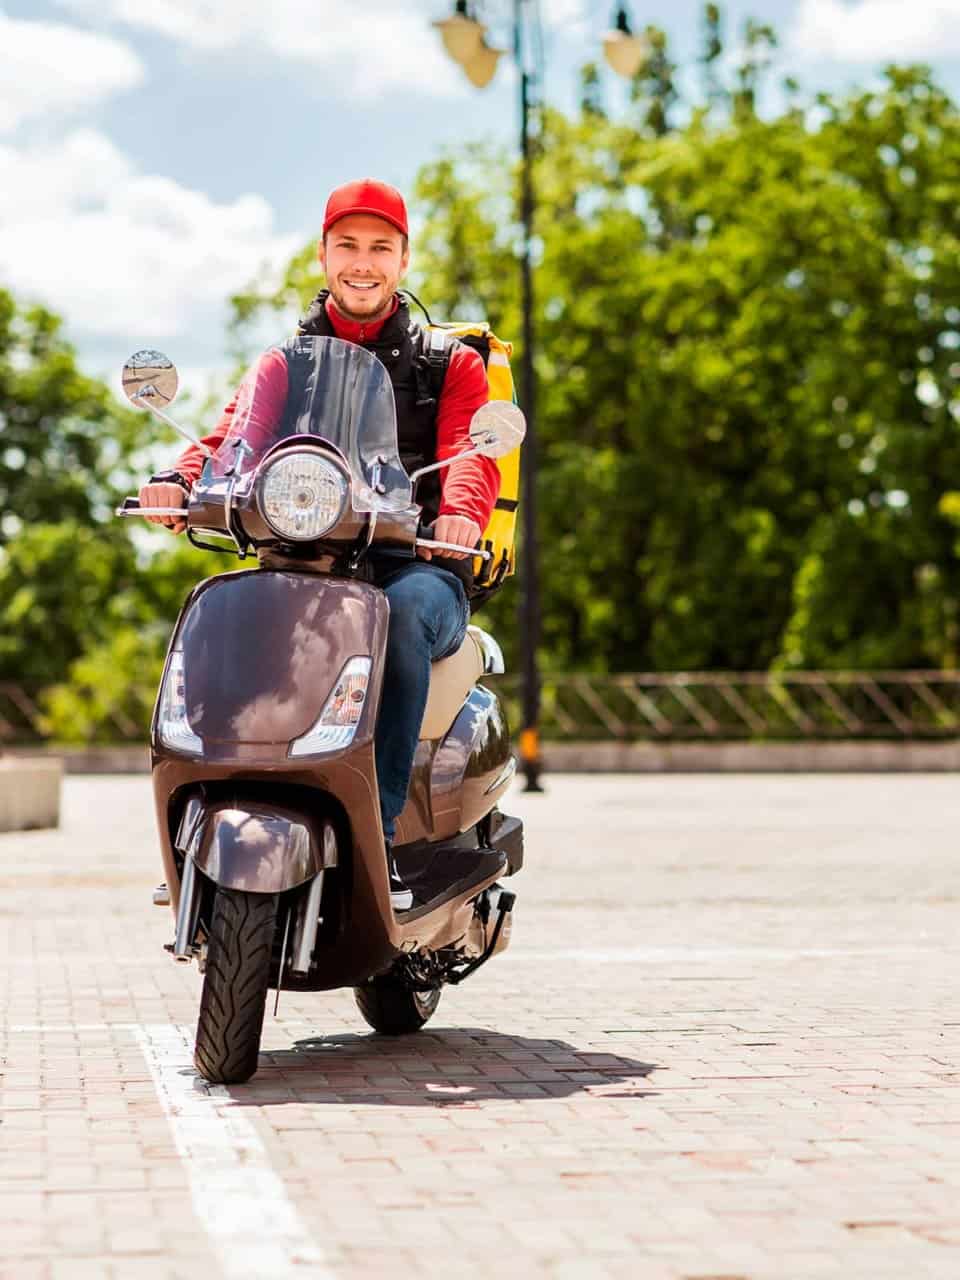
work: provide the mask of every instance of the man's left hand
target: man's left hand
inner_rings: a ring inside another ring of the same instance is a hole
[[[418,555],[427,560],[431,559],[434,555],[456,559],[466,558],[475,548],[481,537],[481,530],[476,522],[466,517],[451,515],[441,515],[435,520],[433,528],[433,540],[454,544],[466,548],[463,552],[444,551],[440,552],[433,552],[425,548],[418,548]]]

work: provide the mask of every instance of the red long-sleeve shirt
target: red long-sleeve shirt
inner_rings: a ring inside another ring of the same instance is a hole
[[[481,356],[463,345],[453,348],[438,407],[436,462],[454,456],[470,446],[469,425],[474,413],[488,400],[488,383]],[[474,520],[482,531],[488,523],[499,492],[500,472],[494,460],[478,455],[451,464],[441,472],[442,496],[439,515],[459,515]],[[241,395],[254,394],[258,420],[274,424],[281,418],[287,391],[287,366],[282,354],[269,353],[255,364],[256,387],[243,383],[223,412],[213,431],[202,440],[214,452],[227,436]],[[390,316],[366,326],[342,317],[330,298],[325,305],[337,338],[357,343],[374,341]],[[193,445],[178,458],[175,467],[191,485],[199,477],[205,456]]]

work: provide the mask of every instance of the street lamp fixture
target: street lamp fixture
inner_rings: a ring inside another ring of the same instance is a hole
[[[645,38],[633,34],[625,6],[620,4],[615,15],[614,28],[605,35],[603,45],[605,58],[613,71],[624,78],[632,79],[640,69],[649,54],[649,44]]]
[[[454,12],[451,17],[433,22],[433,27],[440,32],[446,52],[463,68],[480,48],[486,28],[472,16],[467,0],[457,0]]]
[[[489,47],[484,40],[471,59],[463,65],[464,71],[473,85],[478,88],[485,88],[494,77],[499,60],[505,51]]]
[[[485,88],[494,77],[500,58],[505,51],[488,46],[485,39],[487,28],[474,18],[467,0],[458,0],[453,15],[447,19],[435,21],[433,25],[441,34],[446,51],[463,70],[472,84],[478,88]]]

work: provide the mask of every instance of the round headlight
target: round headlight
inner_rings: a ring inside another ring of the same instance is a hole
[[[311,540],[322,536],[338,522],[344,510],[348,493],[348,481],[340,467],[320,455],[310,452],[290,451],[282,455],[265,469],[261,476],[260,503],[263,516],[274,531],[283,537],[295,540]]]

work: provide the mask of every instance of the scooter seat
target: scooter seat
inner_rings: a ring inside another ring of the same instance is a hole
[[[432,664],[429,692],[420,731],[420,740],[436,740],[446,734],[474,684],[479,680],[485,669],[485,654],[472,628],[467,633],[461,647],[453,654]]]

